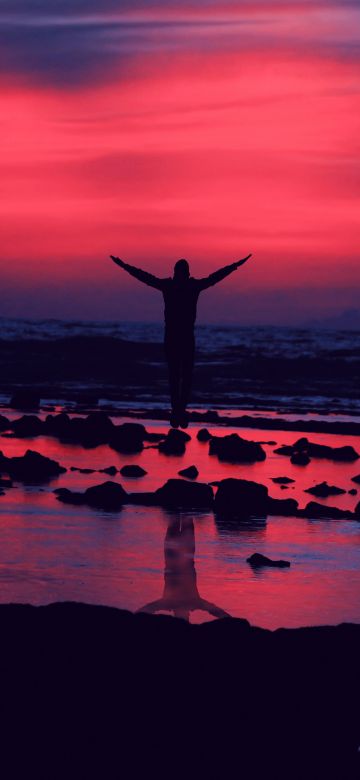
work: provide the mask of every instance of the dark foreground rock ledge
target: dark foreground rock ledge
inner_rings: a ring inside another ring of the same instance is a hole
[[[177,777],[202,778],[219,777],[333,778],[347,780],[358,777],[359,714],[360,678],[358,671],[360,647],[360,625],[269,631],[252,627],[245,620],[225,619],[195,627],[166,616],[136,615],[110,608],[63,602],[44,607],[21,605],[0,605],[1,646],[2,736],[2,765],[4,777],[70,778]]]

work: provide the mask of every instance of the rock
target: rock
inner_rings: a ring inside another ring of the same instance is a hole
[[[15,478],[24,481],[28,480],[45,481],[62,473],[66,473],[66,468],[62,467],[57,461],[48,458],[32,450],[27,450],[24,456],[9,458],[5,457],[0,451],[0,469]]]
[[[124,423],[119,426],[115,426],[111,437],[109,443],[112,448],[119,452],[126,453],[136,453],[143,450],[143,442],[146,436],[146,429],[142,424],[136,423]]]
[[[105,473],[112,476],[116,475],[117,472],[118,474],[118,470],[115,466],[112,466],[108,467],[100,470],[99,469],[100,473]]]
[[[30,437],[35,437],[42,434],[44,431],[44,425],[42,421],[35,415],[25,415],[11,423],[9,427],[10,427],[17,437],[25,438]]]
[[[268,497],[267,510],[269,515],[290,516],[294,516],[297,514],[298,506],[298,502],[294,499],[276,499]]]
[[[101,444],[105,444],[109,442],[113,434],[115,427],[111,420],[105,412],[96,411],[91,413],[82,421],[81,432],[82,436],[80,441],[86,446],[97,446]]]
[[[292,445],[283,445],[273,451],[275,452],[274,453],[287,456],[291,456],[293,454],[294,450]]]
[[[354,512],[354,516],[355,514],[356,519],[360,519],[360,502],[358,502],[356,506]]]
[[[144,506],[159,506],[159,501],[156,492],[145,492],[132,492],[128,494],[127,502],[131,504]]]
[[[348,493],[351,495],[357,495],[358,491],[356,488],[353,488],[348,491]]]
[[[206,442],[210,440],[212,437],[212,436],[206,428],[203,428],[199,430],[197,434],[197,439],[202,442]]]
[[[284,484],[281,484],[280,487],[281,490],[288,490],[289,488],[289,486]]]
[[[202,483],[194,483],[179,479],[169,479],[164,485],[155,492],[156,503],[168,507],[195,508],[211,508],[214,502],[213,491],[209,485]]]
[[[54,436],[63,441],[70,441],[75,443],[79,443],[86,447],[94,447],[108,443],[114,431],[115,427],[110,419],[104,412],[97,411],[92,413],[85,417],[76,417],[70,418],[65,412],[58,415],[47,415],[44,425],[46,435]]]
[[[0,432],[4,431],[9,429],[10,425],[10,421],[4,416],[0,414]]]
[[[357,475],[351,478],[351,481],[355,482],[356,484],[360,484],[360,474],[358,475]]]
[[[64,412],[57,415],[47,415],[44,425],[44,432],[48,435],[53,436],[62,440],[71,440],[71,422],[69,416]]]
[[[84,498],[84,493],[71,491],[67,488],[58,488],[53,491],[56,495],[58,500],[64,503],[75,505],[80,505],[85,503]]]
[[[286,476],[281,476],[279,477],[271,478],[274,483],[279,483],[277,484],[286,485],[295,482],[295,480]]]
[[[286,568],[290,567],[290,562],[283,560],[273,560],[259,553],[255,553],[245,560],[253,567],[256,568],[265,566],[272,567],[282,568]]]
[[[304,466],[309,464],[311,460],[309,456],[306,452],[294,452],[290,458],[290,462],[295,465],[302,465]]]
[[[119,509],[126,502],[127,494],[121,484],[110,481],[105,482],[105,483],[88,488],[85,492],[85,503],[91,506],[110,510]]]
[[[85,474],[95,473],[95,469],[88,468],[72,467],[70,469],[71,471],[75,471],[80,473]]]
[[[123,476],[137,478],[145,476],[148,472],[142,468],[142,467],[136,464],[131,464],[125,465],[120,469],[120,472]]]
[[[340,509],[336,507],[329,506],[312,501],[306,505],[305,509],[299,510],[296,515],[312,519],[336,519],[351,518],[353,517],[353,513],[349,511]]]
[[[38,393],[30,389],[25,388],[15,392],[10,400],[9,407],[15,409],[38,409],[40,405],[40,397]]]
[[[258,461],[262,461],[266,459],[266,454],[261,445],[256,442],[245,440],[235,433],[221,437],[215,436],[211,438],[209,445],[209,454],[217,456],[221,461],[233,462],[250,463]]]
[[[268,505],[268,490],[265,486],[255,482],[241,479],[229,478],[221,480],[215,497],[214,508],[216,513],[228,517],[240,518],[255,517],[263,517],[267,515]]]
[[[120,484],[108,481],[104,483],[90,487],[83,493],[71,491],[65,488],[61,488],[54,491],[57,495],[57,498],[64,503],[75,504],[79,505],[84,504],[92,507],[109,511],[116,511],[122,508],[123,504],[127,501],[128,496],[126,492]]]
[[[189,479],[195,479],[197,478],[199,473],[198,470],[195,465],[192,465],[188,467],[179,471],[178,474]]]
[[[294,456],[294,455],[303,454],[309,457],[320,458],[325,458],[337,461],[351,462],[359,458],[359,455],[352,446],[334,447],[312,443],[306,437],[302,437],[292,445],[285,445],[273,451],[278,454]],[[294,463],[299,461],[292,460]]]
[[[155,433],[153,432],[151,433],[145,430],[145,432],[144,441],[151,442],[159,442],[165,439],[167,434],[163,433]]]
[[[159,451],[164,454],[171,455],[180,455],[184,454],[187,441],[191,440],[191,436],[183,431],[176,429],[171,428],[168,432],[165,439],[159,443]]]
[[[347,492],[343,489],[339,488],[335,486],[329,486],[326,481],[324,481],[303,491],[313,495],[326,498],[330,495],[339,495]]]

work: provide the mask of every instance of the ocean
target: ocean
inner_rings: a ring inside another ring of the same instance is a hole
[[[360,331],[205,325],[198,325],[196,329],[197,350],[192,402],[195,408],[272,410],[360,416]],[[168,406],[167,375],[163,352],[163,327],[162,323],[40,320],[11,319],[1,318],[0,323],[0,401],[6,401],[19,386],[34,386],[48,403],[76,399],[85,395],[97,404],[111,403],[120,408],[129,405],[146,409]]]

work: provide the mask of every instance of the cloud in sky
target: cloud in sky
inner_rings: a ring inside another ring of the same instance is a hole
[[[179,3],[165,0],[154,3],[143,1],[105,0],[100,4],[95,0],[51,0],[0,0],[0,39],[3,67],[25,78],[48,84],[75,86],[97,79],[105,79],[111,67],[126,77],[130,70],[136,71],[139,58],[148,57],[149,65],[160,54],[169,56],[181,52],[212,52],[282,48],[315,49],[327,56],[353,58],[359,56],[359,42],[360,10],[355,2],[343,2],[332,0],[298,0],[272,3],[267,0],[241,3],[197,1]]]
[[[299,321],[354,305],[360,270],[358,255],[360,97],[357,54],[353,44],[359,12],[352,2],[183,2],[133,3],[90,0],[57,1],[0,0],[2,120],[2,313],[102,317],[129,317],[154,316],[162,307],[149,291],[136,288],[107,258],[110,251],[165,276],[178,256],[189,257],[195,275],[202,275],[252,250],[255,263],[207,298],[202,311],[205,319],[226,320]]]

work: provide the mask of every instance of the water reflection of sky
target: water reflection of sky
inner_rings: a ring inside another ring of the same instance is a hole
[[[103,480],[104,474],[85,475],[70,471],[40,489],[36,486],[17,486],[0,499],[0,563],[1,601],[41,603],[67,599],[107,604],[136,610],[169,596],[169,587],[183,617],[189,606],[189,593],[232,615],[247,618],[254,624],[270,627],[360,621],[360,525],[354,521],[314,521],[297,518],[274,517],[239,526],[221,523],[210,512],[169,514],[162,509],[128,506],[118,513],[107,513],[59,504],[51,490],[61,485],[79,490]],[[311,497],[302,490],[324,479],[348,490],[355,485],[350,478],[360,471],[359,465],[315,460],[306,468],[292,466],[288,459],[273,454],[274,445],[264,445],[268,456],[265,461],[249,466],[233,466],[208,457],[208,445],[199,443],[194,436],[198,426],[191,426],[192,439],[183,457],[166,457],[151,448],[135,456],[119,455],[105,446],[90,450],[44,437],[34,440],[1,439],[1,448],[6,455],[22,454],[29,446],[58,460],[65,466],[101,468],[114,464],[119,467],[125,463],[140,463],[149,473],[140,480],[119,479],[127,490],[153,490],[185,466],[195,463],[199,470],[199,481],[207,481],[232,475],[256,480],[268,485],[270,494],[275,497],[296,497],[302,507]],[[289,570],[264,569],[256,572],[245,561],[254,552],[291,561]],[[241,430],[242,436],[267,442],[274,437],[278,444],[295,441],[295,433]],[[359,497],[346,495],[327,499],[328,504],[352,509]],[[344,437],[313,434],[310,438],[314,441],[339,445],[345,443]],[[191,622],[211,618],[211,613],[196,608],[196,598],[189,610]],[[296,480],[288,490],[283,490],[270,479],[284,474]],[[169,543],[175,568],[169,572]],[[168,602],[161,611],[174,611]],[[346,443],[358,444],[354,438],[346,437]]]

